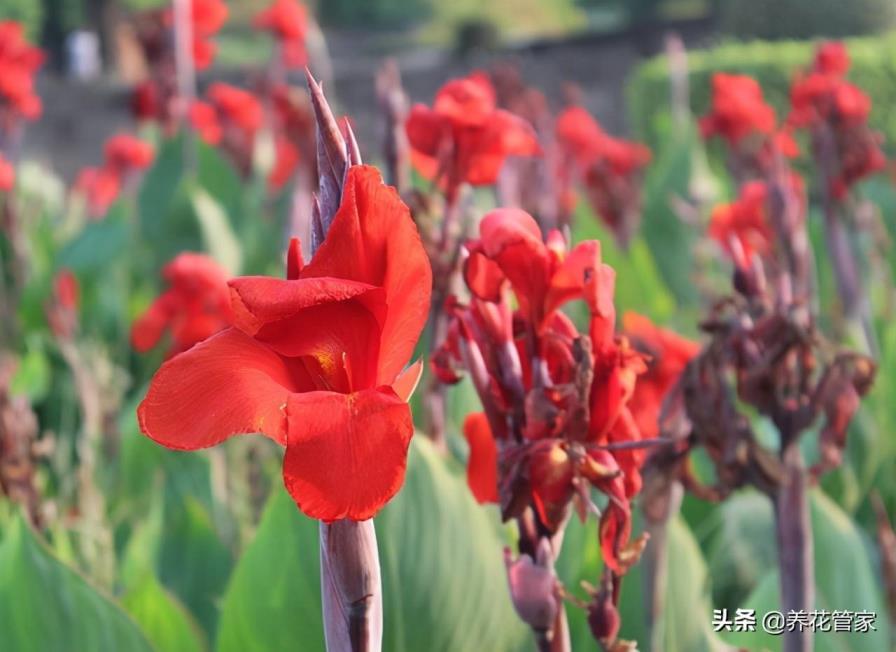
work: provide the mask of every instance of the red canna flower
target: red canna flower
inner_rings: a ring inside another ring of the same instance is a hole
[[[774,233],[768,221],[766,212],[767,196],[767,185],[761,181],[753,181],[742,185],[737,201],[717,206],[712,213],[709,226],[709,235],[716,240],[733,260],[738,261],[742,253],[746,262],[754,255],[765,256],[770,252],[774,238]]]
[[[764,101],[761,87],[756,80],[744,75],[735,75],[724,73],[715,73],[712,79],[712,101],[710,113],[700,119],[700,129],[705,139],[715,134],[724,138],[732,145],[736,145],[744,138],[753,134],[769,135],[774,132],[776,121],[774,109]]]
[[[88,213],[95,218],[102,217],[116,200],[121,192],[122,188],[133,175],[151,165],[155,155],[152,145],[127,134],[121,134],[111,137],[106,143],[104,149],[104,164],[100,167],[89,167],[82,170],[74,185],[75,191],[84,195],[87,202]]]
[[[814,71],[829,75],[842,76],[848,72],[851,64],[850,58],[847,50],[845,46],[842,42],[834,41],[829,41],[819,46],[816,51],[813,65]]]
[[[413,163],[426,178],[438,178],[444,185],[449,196],[453,196],[460,184],[485,185],[494,184],[507,156],[533,156],[541,153],[532,125],[513,114],[496,108],[494,89],[485,73],[474,73],[469,77],[453,80],[444,85],[437,94],[432,108],[419,103],[412,107],[406,123],[406,130],[412,149]]]
[[[0,156],[0,191],[9,192],[13,190],[15,184],[16,174],[15,167],[7,160],[4,157]]]
[[[42,109],[41,101],[34,88],[34,77],[45,59],[41,50],[32,46],[26,41],[22,25],[14,21],[0,21],[0,127],[7,131],[11,129],[21,120],[35,120],[40,116]]]
[[[816,53],[812,72],[797,76],[791,88],[791,112],[787,120],[793,127],[806,128],[811,132],[816,157],[822,156],[828,159],[823,166],[827,173],[828,191],[835,200],[843,199],[856,182],[884,168],[886,160],[881,147],[882,137],[868,127],[867,123],[872,107],[870,98],[857,87],[844,79],[850,64],[847,51],[842,43],[830,42],[820,46]]]
[[[268,8],[256,15],[253,23],[255,27],[269,31],[280,43],[282,61],[288,67],[301,67],[307,63],[307,56],[305,44],[308,20],[307,8],[296,0],[275,0]]]
[[[300,162],[301,158],[299,150],[288,138],[281,136],[276,138],[275,143],[275,159],[274,166],[268,177],[268,185],[271,190],[275,192],[280,191],[292,178]]]
[[[259,432],[286,446],[283,474],[286,487],[305,514],[325,521],[370,519],[397,492],[403,482],[407,448],[414,429],[407,401],[419,373],[419,364],[403,372],[427,317],[431,284],[430,267],[409,211],[393,190],[384,186],[375,168],[354,165],[347,173],[342,201],[324,241],[311,262],[305,267],[292,246],[287,280],[264,277],[243,277],[229,281],[235,324],[165,363],[154,377],[138,413],[141,430],[156,442],[174,449],[197,449],[217,444],[235,434]]]
[[[131,99],[131,111],[137,121],[153,121],[158,119],[163,113],[161,94],[158,86],[154,81],[147,80],[137,85],[134,90]]]
[[[197,132],[202,140],[211,145],[218,145],[222,137],[222,129],[214,106],[205,102],[199,101],[195,101],[190,108],[190,121],[193,127]]]
[[[51,330],[58,339],[69,339],[74,335],[78,322],[78,313],[80,297],[80,287],[77,279],[70,269],[64,268],[57,272],[53,279],[52,290],[52,297],[45,308],[48,321]]]
[[[171,343],[168,353],[169,357],[186,350],[231,325],[233,320],[226,272],[210,258],[202,254],[188,252],[180,254],[165,266],[162,274],[169,286],[132,325],[131,334],[132,347],[140,352],[145,352],[156,346],[165,331],[170,331]]]
[[[560,529],[572,502],[582,500],[584,483],[596,487],[610,498],[601,521],[601,538],[606,564],[620,573],[625,571],[630,525],[629,499],[640,489],[640,454],[633,450],[612,450],[618,443],[635,444],[642,439],[628,406],[636,378],[644,369],[643,359],[624,339],[614,336],[613,270],[601,262],[599,242],[587,240],[569,251],[561,234],[555,230],[543,241],[535,219],[519,209],[500,209],[488,214],[480,224],[480,239],[469,242],[464,278],[473,297],[468,307],[453,300],[447,306],[453,317],[448,337],[432,359],[435,370],[447,382],[459,380],[458,368],[467,368],[483,404],[484,413],[469,415],[463,429],[469,444],[468,483],[479,502],[500,502],[505,518],[515,517],[530,503],[547,533]],[[559,309],[565,302],[584,299],[592,316],[588,334],[583,336]],[[512,310],[508,292],[512,290],[518,309]]]
[[[192,33],[193,40],[192,47],[195,68],[200,71],[206,69],[212,64],[217,51],[216,44],[211,40],[220,30],[227,20],[229,13],[228,7],[223,0],[192,0],[191,7]],[[169,11],[167,19],[170,25],[173,20],[173,13]]]
[[[82,194],[85,198],[89,215],[94,218],[99,218],[106,214],[121,192],[121,181],[119,173],[104,166],[102,167],[86,167],[79,174],[74,185],[75,192]]]
[[[128,134],[119,134],[109,139],[106,143],[104,148],[106,165],[111,169],[115,170],[122,174],[148,168],[154,159],[155,153],[153,146],[148,143]]]
[[[630,409],[643,438],[654,438],[659,436],[659,418],[664,399],[669,391],[675,385],[688,362],[701,351],[699,344],[683,337],[673,331],[656,326],[646,317],[633,312],[626,312],[623,317],[623,329],[635,349],[647,356],[647,371],[639,377],[630,401]]]
[[[249,135],[254,135],[262,125],[263,117],[263,109],[258,99],[251,92],[223,83],[219,82],[211,85],[208,90],[207,97],[222,119],[233,124]]]
[[[583,107],[571,106],[563,111],[556,119],[555,133],[560,155],[556,177],[562,195],[571,196],[572,181],[578,179],[583,185],[587,196],[597,216],[609,227],[620,244],[626,245],[637,227],[641,214],[643,170],[651,159],[651,151],[645,145],[614,138],[606,134],[594,118]]]

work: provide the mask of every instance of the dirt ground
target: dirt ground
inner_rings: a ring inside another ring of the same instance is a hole
[[[626,134],[624,82],[635,65],[646,57],[661,52],[666,35],[673,31],[679,34],[689,48],[704,45],[712,38],[712,26],[704,21],[673,25],[659,25],[619,34],[575,37],[562,40],[535,41],[511,46],[496,52],[461,58],[450,53],[429,50],[406,52],[396,56],[402,72],[404,84],[413,101],[430,101],[434,93],[446,79],[462,75],[476,68],[486,68],[498,62],[515,62],[531,85],[541,88],[549,98],[560,98],[564,82],[573,81],[583,88],[585,104],[611,133]],[[106,79],[90,83],[78,82],[46,74],[38,81],[45,108],[42,120],[30,127],[23,143],[23,157],[40,160],[70,181],[82,166],[99,163],[104,139],[117,131],[134,127],[128,109],[129,90],[118,82]],[[383,57],[373,55],[350,56],[354,46],[351,35],[328,35],[333,62],[336,97],[341,111],[351,115],[363,148],[376,148],[380,138],[380,123],[374,85],[374,74]],[[246,71],[216,71],[201,82],[206,83],[216,78],[238,83]]]

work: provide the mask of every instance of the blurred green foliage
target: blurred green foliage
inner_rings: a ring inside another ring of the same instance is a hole
[[[36,0],[0,0],[0,20],[14,20],[23,24],[27,35],[29,39],[34,40],[41,32],[43,22],[45,13],[45,7],[43,2]]]
[[[780,119],[787,116],[790,88],[794,74],[811,65],[816,42],[796,41],[775,42],[755,41],[747,43],[728,43],[711,49],[691,51],[688,56],[691,108],[698,117],[707,111],[711,97],[711,78],[716,71],[750,75],[760,82],[766,99],[774,106]],[[882,36],[850,39],[846,41],[853,64],[847,77],[869,95],[873,103],[870,125],[884,134],[887,143],[896,143],[896,113],[891,108],[896,105],[896,32]],[[630,122],[637,136],[655,150],[662,146],[663,136],[670,120],[670,94],[668,61],[665,56],[658,56],[639,66],[630,79],[627,89]]]
[[[720,25],[724,32],[742,38],[780,39],[853,36],[883,32],[896,26],[896,2],[888,0],[720,0]]]

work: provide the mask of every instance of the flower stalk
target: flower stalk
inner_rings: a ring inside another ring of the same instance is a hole
[[[373,520],[359,521],[344,519],[330,523],[320,522],[319,539],[323,622],[328,652],[376,652],[382,648],[383,614],[381,578],[376,533]],[[341,201],[343,181],[348,168],[361,163],[357,145],[347,121],[344,137],[319,84],[306,69],[307,82],[317,125],[317,157],[319,176],[319,194],[315,196],[312,224],[312,256],[323,241]]]

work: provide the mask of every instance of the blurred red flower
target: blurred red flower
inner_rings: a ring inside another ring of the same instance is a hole
[[[212,64],[217,51],[216,44],[211,40],[220,30],[227,20],[229,13],[228,8],[224,0],[192,0],[191,7],[192,31],[194,65],[197,70],[204,70]]]
[[[104,149],[104,162],[101,167],[86,167],[80,172],[73,189],[84,196],[87,202],[88,213],[95,218],[102,217],[118,197],[127,180],[136,173],[149,167],[154,159],[155,153],[152,145],[128,134],[118,134],[107,140]]]
[[[175,355],[231,325],[233,319],[226,273],[214,260],[202,254],[188,252],[180,254],[164,267],[162,274],[169,286],[132,325],[131,340],[134,349],[145,353],[157,344],[166,330],[170,331],[171,341],[168,356]]]
[[[699,344],[683,337],[671,330],[656,326],[645,316],[632,312],[626,312],[623,316],[623,330],[635,349],[646,356],[648,370],[638,378],[630,403],[630,409],[643,438],[655,438],[659,436],[659,418],[664,399],[669,391],[675,384],[688,363],[700,350]]]
[[[308,12],[306,7],[296,0],[275,0],[269,7],[255,16],[254,23],[255,27],[269,31],[280,43],[281,57],[285,65],[289,67],[300,67],[307,64],[307,55],[305,44],[308,20]]]
[[[494,183],[507,156],[534,156],[541,152],[533,127],[523,119],[507,111],[496,108],[495,92],[486,74],[478,72],[468,77],[449,81],[437,92],[432,109],[420,103],[413,106],[406,122],[406,130],[412,149],[412,159],[419,172],[428,178],[439,178],[449,196],[453,196],[460,184],[487,185]]]
[[[737,200],[715,207],[711,214],[708,232],[710,236],[718,242],[732,260],[740,264],[742,255],[744,261],[748,261],[755,254],[763,257],[770,252],[774,238],[774,234],[768,221],[766,205],[768,193],[766,184],[762,181],[750,181],[741,187]]]
[[[292,178],[301,160],[300,150],[289,139],[283,136],[280,136],[275,139],[275,158],[274,165],[269,174],[268,179],[268,185],[271,191],[277,192],[281,190]]]
[[[34,77],[45,59],[41,50],[29,44],[25,39],[23,26],[19,23],[7,20],[0,22],[0,99],[2,99],[2,113],[0,125],[6,130],[13,128],[19,119],[34,120],[40,116],[42,109],[41,101],[34,88]]]
[[[285,485],[300,508],[310,516],[327,522],[345,518],[363,521],[374,516],[403,484],[407,450],[413,430],[407,399],[419,376],[419,364],[403,372],[428,315],[431,281],[429,263],[408,210],[393,189],[384,186],[376,168],[355,165],[347,174],[342,202],[325,239],[311,262],[305,266],[291,247],[288,280],[248,276],[230,280],[234,325],[166,362],[156,374],[138,411],[141,430],[160,444],[177,449],[196,449],[214,445],[236,434],[259,432],[286,446],[283,471]]]
[[[856,182],[886,167],[886,159],[881,148],[882,137],[868,127],[867,123],[872,107],[871,99],[857,87],[844,79],[851,63],[845,47],[842,43],[830,42],[820,46],[816,52],[812,72],[796,77],[791,88],[791,112],[787,120],[793,127],[810,129],[816,154],[829,159],[823,164],[828,171],[828,191],[834,199],[843,199]]]
[[[16,174],[15,167],[6,159],[0,154],[0,191],[9,192],[13,190],[15,184]]]
[[[774,109],[766,103],[763,97],[762,90],[757,81],[748,76],[723,73],[715,73],[712,79],[712,98],[710,112],[699,120],[701,132],[705,139],[715,134],[725,138],[732,146],[736,145],[744,138],[752,134],[770,135],[775,131],[776,119]]]
[[[637,227],[641,214],[643,170],[651,160],[650,149],[641,144],[611,137],[583,107],[569,106],[557,118],[554,131],[559,150],[558,169],[556,173],[557,183],[568,204],[565,208],[570,213],[573,207],[572,181],[577,179],[582,183],[595,213],[611,230],[619,244],[626,245]]]
[[[77,279],[71,270],[63,268],[54,275],[52,286],[52,299],[44,306],[50,328],[56,337],[63,339],[68,339],[72,337],[77,327],[80,296],[80,287]]]

